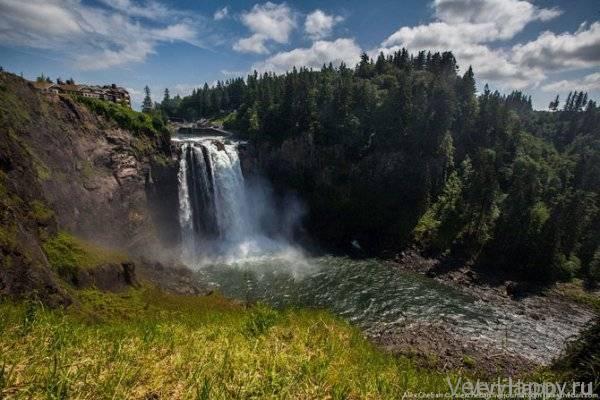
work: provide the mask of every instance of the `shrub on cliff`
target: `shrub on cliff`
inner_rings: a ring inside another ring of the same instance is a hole
[[[126,129],[138,134],[153,136],[159,136],[164,134],[168,135],[168,132],[162,120],[159,116],[137,112],[128,107],[111,102],[91,98],[79,97],[76,99],[81,103],[85,105],[94,112],[116,122],[121,128]]]

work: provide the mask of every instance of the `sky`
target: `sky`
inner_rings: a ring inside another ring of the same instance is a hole
[[[564,101],[570,90],[585,90],[596,100],[600,100],[600,0],[350,0],[266,2],[236,0],[228,2],[205,0],[0,0],[0,67],[33,80],[42,73],[53,78],[73,78],[80,83],[100,84],[115,83],[128,89],[137,109],[141,103],[144,86],[149,85],[155,100],[160,101],[166,87],[174,94],[187,95],[196,87],[247,74],[254,70],[284,72],[295,66],[307,66],[317,69],[325,63],[354,65],[363,51],[373,56],[405,47],[414,52],[421,50],[453,51],[462,72],[472,64],[480,91],[484,84],[505,93],[517,89],[532,95],[535,109],[545,109],[558,93]]]

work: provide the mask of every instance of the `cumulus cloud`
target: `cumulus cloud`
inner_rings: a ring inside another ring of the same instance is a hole
[[[269,39],[262,34],[256,33],[249,37],[240,39],[233,45],[233,50],[240,52],[262,54],[267,54],[270,52],[264,43]]]
[[[318,9],[307,15],[304,26],[308,36],[313,39],[320,39],[330,35],[334,26],[345,19],[341,16],[329,15]]]
[[[0,32],[0,43],[13,45],[55,50],[70,58],[79,69],[103,69],[143,61],[154,52],[157,44],[162,42],[183,41],[197,46],[201,45],[196,27],[199,21],[192,19],[189,15],[182,17],[178,11],[169,9],[157,2],[135,3],[130,0],[102,0],[103,7],[85,5],[78,0],[31,0],[27,2],[20,0],[0,0],[0,24],[3,28]],[[137,18],[153,19],[152,23],[143,23]]]
[[[593,91],[600,90],[600,73],[594,73],[587,75],[580,79],[562,80],[550,83],[542,86],[542,90],[546,92],[565,92],[574,90],[589,91]]]
[[[341,38],[334,41],[315,41],[310,48],[299,48],[286,52],[281,52],[274,55],[262,62],[255,64],[252,68],[260,72],[269,71],[278,73],[282,73],[292,69],[294,67],[307,67],[315,69],[321,68],[323,64],[333,63],[334,65],[338,65],[343,62],[348,65],[353,65],[359,60],[361,52],[360,48],[353,39],[345,38]]]
[[[536,20],[547,21],[560,15],[561,11],[555,8],[551,9],[545,9],[539,8],[528,1],[520,0],[434,0],[435,14],[439,20],[453,25],[468,24],[479,29],[482,34],[485,29],[491,30],[485,34],[487,40],[509,39],[522,30],[529,23]]]
[[[434,0],[432,4],[436,20],[427,24],[410,27],[402,27],[383,41],[381,51],[387,52],[404,47],[412,51],[428,50],[441,51],[453,51],[459,63],[464,66],[472,65],[480,78],[493,81],[500,86],[515,88],[521,88],[541,82],[546,76],[543,68],[537,65],[527,65],[520,62],[512,56],[512,52],[490,48],[491,43],[511,39],[528,24],[534,21],[546,21],[560,15],[561,10],[540,8],[527,1],[521,0]]]
[[[513,50],[514,54],[513,57],[515,61],[522,65],[529,67],[537,67],[554,70],[600,66],[600,22],[595,22],[590,26],[584,23],[580,27],[575,33],[568,33],[556,34],[548,31],[544,32],[535,40],[527,43],[514,46]]]
[[[296,19],[293,12],[285,3],[277,4],[266,2],[268,3],[254,5],[251,10],[242,14],[241,19],[243,24],[252,32],[251,36],[239,40],[234,44],[233,49],[240,52],[244,52],[264,54],[269,52],[266,46],[266,41],[272,41],[282,44],[288,42],[290,34],[296,26]]]
[[[227,6],[224,7],[215,11],[215,12],[213,16],[214,20],[218,21],[227,18],[229,14],[229,11]]]

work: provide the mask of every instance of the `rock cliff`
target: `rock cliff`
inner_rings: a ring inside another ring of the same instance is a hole
[[[62,302],[65,297],[41,247],[42,242],[60,230],[65,230],[85,240],[124,250],[133,254],[164,249],[177,242],[176,214],[177,206],[176,176],[177,168],[170,156],[169,137],[163,133],[132,132],[119,126],[114,120],[97,114],[68,96],[46,95],[38,92],[26,81],[12,74],[0,73],[0,203],[2,207],[0,217],[0,293],[18,295],[38,290],[53,301]]]

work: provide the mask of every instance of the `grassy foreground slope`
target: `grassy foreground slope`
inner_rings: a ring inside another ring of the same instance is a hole
[[[407,390],[446,392],[448,388],[444,375],[416,369],[410,361],[383,354],[366,341],[357,330],[326,312],[311,310],[291,310],[279,311],[260,305],[248,309],[216,295],[197,297],[174,296],[147,287],[118,294],[103,293],[93,290],[82,290],[73,295],[78,301],[67,310],[50,310],[34,302],[0,304],[0,398],[102,398],[201,399],[259,398],[395,398]]]

